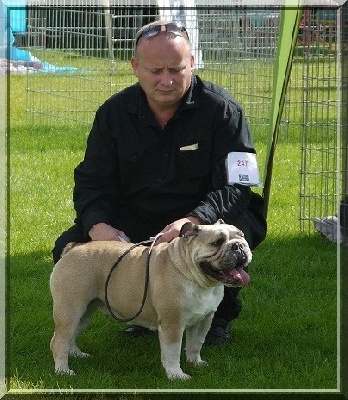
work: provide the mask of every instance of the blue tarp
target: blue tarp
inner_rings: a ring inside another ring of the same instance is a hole
[[[22,0],[0,0],[1,8],[1,12],[4,17],[5,27],[5,31],[7,26],[7,17],[8,13],[7,12],[9,7],[11,7],[10,12],[10,26],[12,31],[16,33],[17,32],[24,33],[27,31],[26,22],[26,7],[25,9],[26,3]]]
[[[0,64],[0,69],[6,72],[24,72],[28,71],[32,72],[55,73],[68,73],[77,71],[77,68],[67,67],[58,67],[39,59],[33,55],[27,50],[19,48],[14,45],[15,41],[14,33],[26,33],[27,29],[26,22],[26,15],[27,11],[23,0],[0,0],[0,13],[3,17],[4,25],[4,29],[1,29],[2,35],[0,46],[4,49],[4,56],[6,60]],[[10,20],[8,22],[8,14]]]

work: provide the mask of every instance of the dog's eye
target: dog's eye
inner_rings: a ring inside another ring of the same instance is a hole
[[[220,238],[214,242],[210,243],[214,246],[219,247],[224,243],[225,239],[224,238]]]

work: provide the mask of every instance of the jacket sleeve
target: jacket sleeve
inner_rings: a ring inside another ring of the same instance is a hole
[[[233,224],[233,221],[237,219],[244,211],[248,210],[252,194],[252,193],[249,187],[238,185],[225,185],[219,189],[212,191],[206,195],[205,199],[200,202],[200,204],[187,216],[194,216],[198,218],[202,221],[202,224],[214,224],[219,219],[223,219],[226,223]]]
[[[86,236],[93,225],[102,222],[110,224],[112,220],[113,209],[116,205],[119,197],[120,184],[117,180],[118,175],[118,168],[116,160],[117,145],[113,139],[105,118],[106,108],[102,106],[97,112],[91,131],[88,138],[84,159],[74,170],[74,178],[75,184],[73,194],[73,199],[77,217],[76,220],[82,224],[83,230]]]
[[[220,118],[217,113],[218,122],[215,124],[214,133],[214,145],[212,162],[213,166],[212,186],[213,190],[209,192],[196,208],[187,215],[195,216],[199,218],[203,224],[214,224],[219,218],[223,219],[226,223],[231,223],[241,215],[244,211],[248,210],[253,193],[250,187],[238,184],[229,185],[227,181],[226,160],[228,153],[234,151],[256,153],[253,143],[249,128],[241,108],[235,103],[231,102],[227,102],[224,109],[220,113]]]

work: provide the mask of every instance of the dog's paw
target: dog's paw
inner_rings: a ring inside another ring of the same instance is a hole
[[[168,379],[173,380],[187,380],[191,378],[191,376],[187,374],[185,374],[181,369],[179,370],[167,370],[166,372]]]
[[[55,369],[56,374],[62,375],[66,375],[73,376],[75,375],[75,372],[72,370],[68,368],[61,368],[59,367]]]
[[[208,364],[206,361],[202,360],[198,361],[189,361],[192,363],[196,366],[207,366]]]
[[[196,366],[204,366],[209,364],[205,361],[201,359],[200,355],[190,356],[187,355],[187,361],[195,365]]]
[[[83,358],[90,357],[90,355],[89,353],[85,353],[80,350],[81,349],[75,348],[73,348],[69,350],[69,355],[75,357]]]

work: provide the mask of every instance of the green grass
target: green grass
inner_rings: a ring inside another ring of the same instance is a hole
[[[203,368],[195,368],[183,362],[183,370],[192,375],[192,379],[184,382],[169,382],[161,366],[158,338],[154,335],[135,340],[123,336],[121,332],[124,326],[98,313],[91,325],[78,341],[83,351],[90,352],[93,357],[86,359],[71,359],[71,366],[78,374],[73,377],[55,376],[49,342],[53,332],[52,305],[48,283],[52,265],[50,252],[56,237],[71,225],[74,217],[72,201],[73,169],[82,158],[89,126],[72,125],[33,126],[26,120],[23,108],[25,82],[22,76],[12,76],[11,83],[10,170],[10,208],[8,217],[10,241],[8,266],[9,288],[9,335],[8,342],[10,389],[139,389],[247,389],[336,389],[337,336],[336,327],[336,246],[317,234],[307,235],[299,232],[299,176],[300,154],[299,131],[292,137],[281,137],[277,150],[269,214],[269,231],[267,239],[254,252],[254,258],[250,268],[251,284],[240,293],[244,303],[243,312],[234,323],[231,344],[222,348],[203,348],[202,355],[210,364]],[[265,143],[256,135],[256,146],[261,155],[265,153]]]

